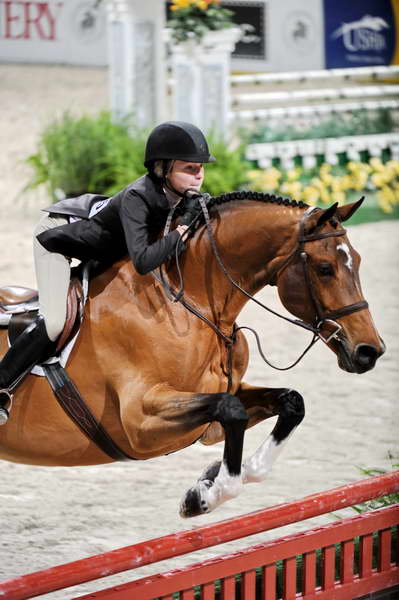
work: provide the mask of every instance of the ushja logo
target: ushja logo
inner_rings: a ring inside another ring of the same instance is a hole
[[[365,15],[359,20],[348,23],[344,23],[337,29],[333,33],[331,37],[336,39],[342,36],[344,46],[347,50],[355,52],[364,50],[371,51],[369,50],[379,51],[385,49],[386,45],[386,41],[384,36],[381,31],[390,27],[388,23],[381,17],[374,17],[369,15]]]

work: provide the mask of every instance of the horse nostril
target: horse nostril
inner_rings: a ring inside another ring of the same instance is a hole
[[[356,349],[354,355],[354,360],[360,371],[372,369],[376,361],[380,354],[377,349],[372,346],[364,344],[360,344]]]

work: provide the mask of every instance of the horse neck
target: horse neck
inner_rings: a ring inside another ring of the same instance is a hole
[[[270,278],[276,267],[292,250],[296,243],[299,220],[303,213],[301,208],[250,201],[239,201],[221,206],[212,221],[213,234],[222,261],[232,278],[243,288],[253,295],[270,282]],[[248,299],[234,287],[223,273],[215,257],[205,228],[201,228],[190,242],[184,261],[185,298],[191,299],[206,312],[214,321],[227,328],[231,327]]]

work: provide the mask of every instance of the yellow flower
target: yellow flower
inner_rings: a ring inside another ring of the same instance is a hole
[[[331,195],[331,200],[333,203],[338,202],[339,205],[341,205],[345,203],[346,198],[346,194],[342,191],[333,191]]]
[[[294,181],[298,179],[301,173],[301,169],[297,167],[298,168],[291,169],[286,172],[286,175],[289,181]]]
[[[328,163],[323,163],[320,167],[319,171],[321,175],[326,175],[330,173],[332,166]]]
[[[342,191],[346,189],[345,185],[347,182],[347,180],[345,180],[345,176],[341,177],[334,177],[331,183],[331,188],[333,192],[338,192]]]
[[[341,189],[343,190],[347,190],[353,188],[353,178],[348,174],[341,176]]]
[[[277,169],[275,167],[261,171],[259,170],[254,170],[249,172],[249,176],[253,184],[253,189],[260,191],[276,191],[279,186],[279,180],[281,177],[281,172]]]
[[[368,173],[364,170],[356,169],[358,170],[353,170],[351,175],[349,175],[350,181],[351,179],[351,185],[348,187],[352,187],[355,191],[360,191],[366,188],[368,177]]]
[[[334,179],[335,178],[326,171],[322,171],[320,168],[320,178],[324,184],[325,183],[326,185],[330,185],[333,183]]]
[[[330,204],[331,202],[331,197],[327,189],[325,189],[321,191],[320,195],[320,199],[322,203],[326,204]]]
[[[319,199],[320,197],[320,193],[317,187],[310,185],[304,187],[302,197],[304,201],[305,202],[310,205],[315,205]]]
[[[325,188],[325,185],[322,180],[316,177],[315,177],[311,179],[311,184],[318,189],[321,190]]]
[[[391,213],[393,210],[393,206],[399,202],[399,197],[398,192],[393,190],[388,185],[382,187],[382,189],[377,192],[377,197],[379,206],[383,212],[387,213]]]
[[[381,173],[373,173],[371,176],[371,180],[375,187],[380,188],[384,185],[384,179]]]
[[[171,5],[171,10],[177,10],[188,7],[189,6],[192,4],[192,0],[173,0],[172,7]]]
[[[198,8],[203,9],[201,10],[206,10],[208,8],[208,4],[204,1],[206,0],[197,0],[196,4]]]
[[[393,207],[383,190],[378,190],[377,195],[378,204],[381,209],[384,213],[389,213],[393,212]]]
[[[375,157],[374,157],[370,159],[369,163],[372,168],[376,171],[382,171],[384,168],[384,166],[382,162],[379,158]]]
[[[302,183],[297,181],[292,181],[294,182],[285,182],[281,185],[280,189],[281,193],[285,194],[293,198],[293,199],[297,199],[301,197],[302,193]]]
[[[386,166],[394,171],[396,175],[399,175],[399,161],[391,160],[386,163]]]

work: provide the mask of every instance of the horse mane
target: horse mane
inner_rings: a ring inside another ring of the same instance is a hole
[[[242,201],[246,200],[300,208],[307,208],[310,206],[302,201],[298,201],[285,197],[277,196],[273,194],[266,193],[249,190],[241,190],[210,197],[207,203],[208,209],[235,201]],[[90,277],[93,278],[104,273],[115,261],[111,259],[108,263],[91,260]],[[184,212],[184,208],[181,202],[174,213],[176,217],[181,216]],[[73,268],[74,275],[80,277],[80,273],[81,265]]]
[[[296,200],[267,193],[252,191],[235,191],[230,193],[226,193],[218,196],[211,197],[208,203],[208,207],[225,204],[229,202],[240,200],[250,200],[259,202],[270,203],[292,207],[307,208],[309,205],[301,201],[296,201]]]

